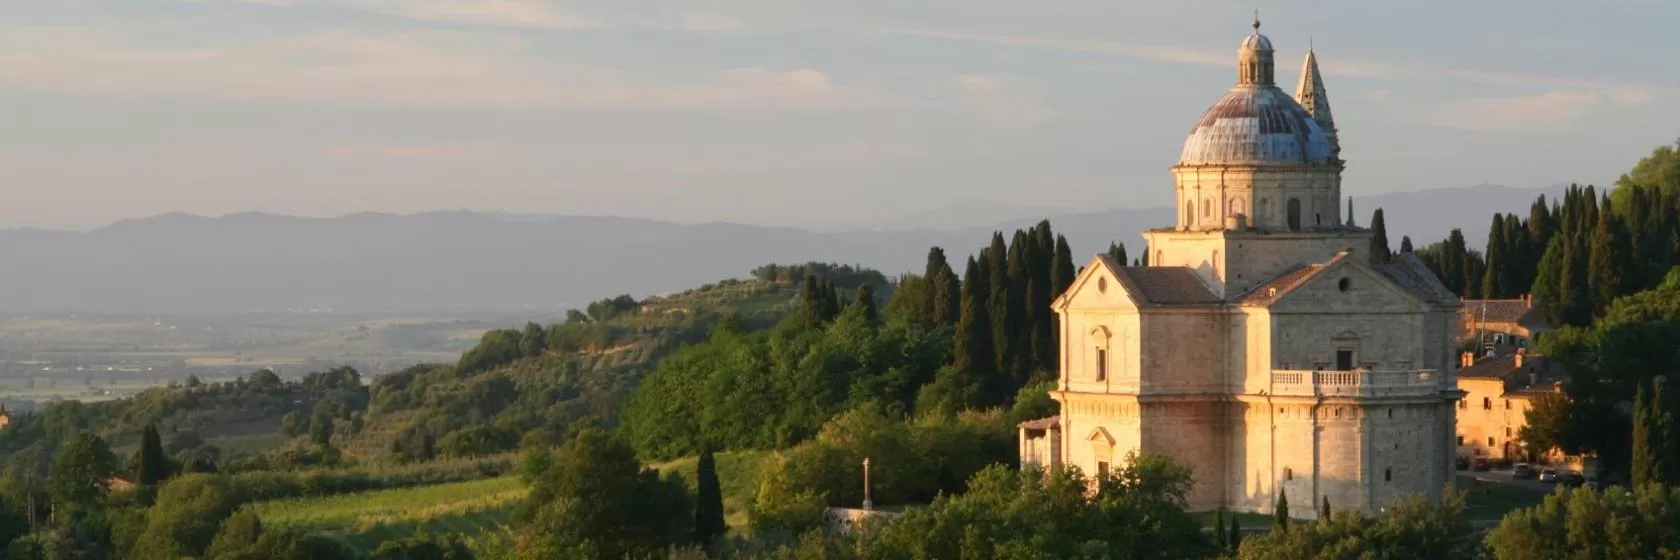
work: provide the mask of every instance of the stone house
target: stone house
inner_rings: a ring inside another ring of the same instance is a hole
[[[1535,398],[1543,394],[1560,392],[1565,373],[1562,365],[1543,356],[1531,356],[1526,349],[1518,349],[1507,354],[1487,357],[1468,352],[1461,353],[1458,386],[1465,396],[1458,403],[1458,431],[1456,439],[1457,455],[1464,458],[1484,458],[1520,461],[1530,457],[1520,438],[1521,431],[1526,425],[1526,414]],[[1563,458],[1554,453],[1541,459],[1550,461]]]

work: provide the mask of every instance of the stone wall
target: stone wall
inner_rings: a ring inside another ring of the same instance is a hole
[[[1246,293],[1258,285],[1302,263],[1322,263],[1332,258],[1339,252],[1348,251],[1352,259],[1367,259],[1371,233],[1366,231],[1306,232],[1296,233],[1282,232],[1232,231],[1184,232],[1155,230],[1145,232],[1152,266],[1185,266],[1193,269],[1216,294],[1232,296]]]

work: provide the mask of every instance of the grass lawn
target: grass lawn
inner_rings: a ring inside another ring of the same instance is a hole
[[[1257,528],[1270,527],[1275,518],[1269,514],[1225,511],[1226,527],[1230,526],[1229,518],[1233,515],[1237,515],[1239,527],[1249,531]],[[1213,511],[1203,511],[1190,514],[1204,526],[1211,528],[1217,514]]]
[[[1471,521],[1479,526],[1489,526],[1497,524],[1510,510],[1538,506],[1549,493],[1521,486],[1481,482],[1468,475],[1458,475],[1456,483],[1458,489],[1466,492],[1467,514]]]

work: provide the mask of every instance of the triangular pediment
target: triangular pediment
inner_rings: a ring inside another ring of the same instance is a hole
[[[1412,292],[1399,285],[1359,259],[1349,258],[1344,254],[1319,266],[1282,287],[1281,291],[1258,303],[1274,311],[1295,310],[1301,311],[1322,310],[1389,310],[1423,312],[1428,310],[1428,303]]]
[[[1087,442],[1095,444],[1113,446],[1117,440],[1102,427],[1097,427],[1092,430],[1086,438]]]
[[[1080,272],[1065,292],[1052,301],[1051,308],[1061,313],[1078,307],[1097,308],[1137,308],[1144,299],[1134,294],[1134,288],[1128,285],[1124,275],[1120,273],[1120,267],[1105,255],[1096,255]]]

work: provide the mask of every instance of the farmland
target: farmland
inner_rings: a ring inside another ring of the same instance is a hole
[[[383,541],[424,533],[431,534],[458,534],[467,537],[475,550],[484,552],[505,550],[506,520],[513,507],[525,496],[527,490],[515,476],[473,481],[322,497],[288,499],[259,502],[250,506],[266,526],[285,527],[329,535],[364,553],[372,552]]]

